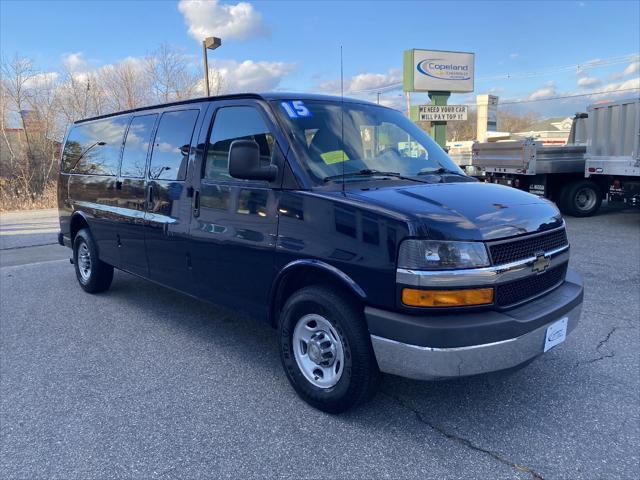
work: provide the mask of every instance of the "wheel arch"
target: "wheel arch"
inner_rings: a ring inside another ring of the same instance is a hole
[[[70,222],[70,226],[69,233],[72,246],[75,238],[75,237],[79,230],[83,228],[90,228],[89,223],[86,216],[83,212],[77,211],[72,216]]]
[[[325,284],[343,289],[351,296],[360,302],[364,302],[367,297],[365,291],[348,275],[336,267],[325,262],[315,259],[299,259],[289,263],[282,268],[274,280],[271,290],[270,303],[268,313],[268,321],[271,325],[276,326],[279,313],[288,298],[296,291],[306,286],[318,284]]]

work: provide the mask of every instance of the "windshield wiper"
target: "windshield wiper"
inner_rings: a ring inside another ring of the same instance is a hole
[[[465,174],[461,173],[457,171],[447,169],[442,166],[434,170],[422,169],[417,173],[418,176],[423,175],[433,175],[433,174],[437,175],[447,173],[445,174],[450,174],[460,176],[468,176]]]
[[[325,182],[345,177],[372,176],[389,176],[398,178],[403,179],[411,180],[411,178],[406,177],[397,172],[393,172],[381,171],[373,169],[364,169],[354,172],[345,172],[344,175],[340,174],[328,176],[323,179]]]

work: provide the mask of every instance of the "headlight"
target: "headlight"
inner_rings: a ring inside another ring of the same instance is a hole
[[[406,269],[427,270],[462,269],[490,266],[490,263],[485,245],[480,242],[466,242],[423,240],[410,239],[401,243],[397,267]]]

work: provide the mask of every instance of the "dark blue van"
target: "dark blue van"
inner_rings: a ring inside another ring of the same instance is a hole
[[[282,93],[219,96],[138,109],[75,122],[68,132],[62,155],[59,181],[60,243],[73,249],[73,261],[80,286],[89,294],[108,290],[116,268],[197,297],[264,319],[278,329],[281,358],[287,377],[299,395],[316,408],[340,413],[374,394],[381,371],[417,379],[438,379],[471,375],[519,367],[562,342],[579,321],[583,292],[582,280],[568,267],[569,247],[563,219],[552,202],[512,188],[482,183],[465,175],[430,137],[398,111],[365,102],[332,97]]]

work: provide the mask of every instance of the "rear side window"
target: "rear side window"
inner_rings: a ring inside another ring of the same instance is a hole
[[[207,153],[204,178],[226,180],[232,179],[228,171],[228,156],[231,143],[235,140],[242,139],[254,140],[259,145],[261,160],[267,166],[271,161],[274,139],[268,127],[260,113],[253,107],[238,106],[221,108],[216,114]]]
[[[73,126],[69,133],[63,152],[63,171],[67,173],[75,173],[113,176],[117,175],[120,157],[120,152],[126,127],[130,117],[114,117]]]
[[[199,110],[182,110],[162,113],[154,142],[149,173],[151,179],[176,180],[184,180],[186,176],[187,165],[191,141]]]
[[[145,174],[146,160],[154,125],[158,116],[157,114],[147,115],[134,117],[128,130],[123,151],[120,175],[123,177],[134,178],[143,178]]]

